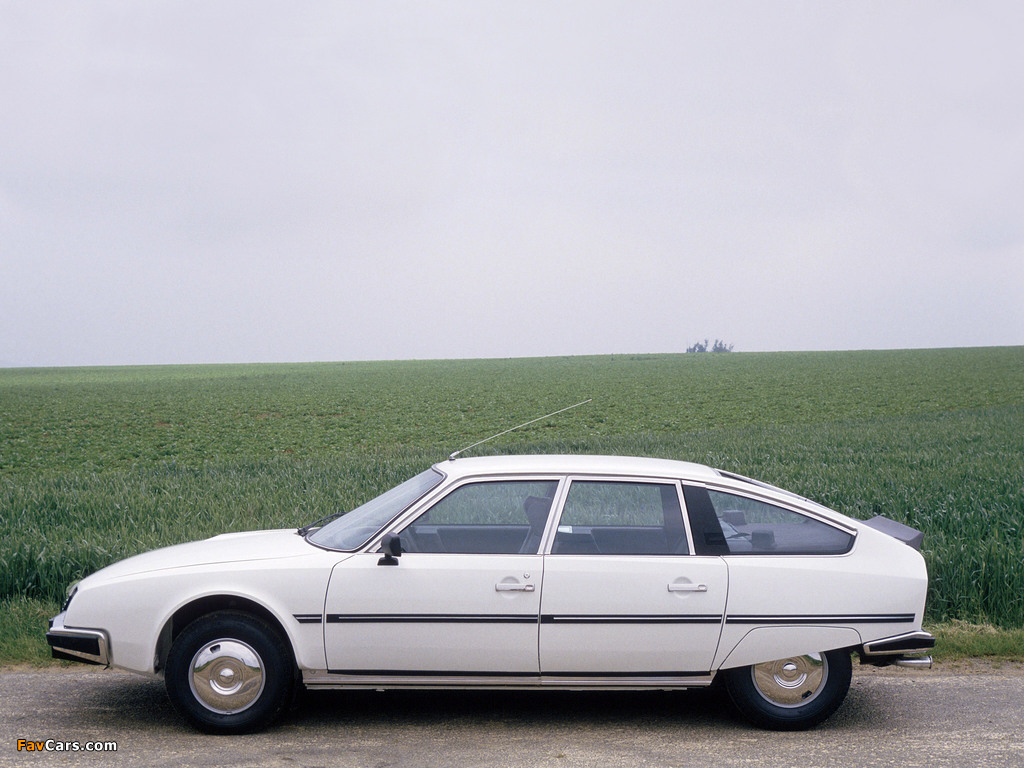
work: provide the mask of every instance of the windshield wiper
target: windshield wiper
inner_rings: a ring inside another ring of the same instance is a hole
[[[305,526],[298,528],[296,534],[304,537],[313,529],[321,527],[325,524],[344,515],[348,511],[343,511],[331,514]]]

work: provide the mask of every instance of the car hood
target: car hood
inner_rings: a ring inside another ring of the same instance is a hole
[[[223,534],[204,540],[171,546],[137,555],[115,563],[100,570],[88,577],[89,581],[109,580],[149,572],[213,564],[276,559],[308,555],[317,550],[298,535],[293,527],[288,529]]]

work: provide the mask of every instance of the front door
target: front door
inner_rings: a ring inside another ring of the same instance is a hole
[[[379,566],[380,553],[364,553],[343,561],[333,570],[327,596],[325,635],[329,671],[348,674],[501,674],[538,674],[537,629],[542,562],[540,556],[424,553],[407,552],[400,557],[396,566]]]
[[[329,672],[351,675],[416,676],[536,677],[539,673],[538,636],[543,559],[539,553],[540,539],[558,482],[542,478],[536,480],[476,481],[458,486],[398,532],[404,552],[394,565],[381,564],[381,552],[361,553],[338,564],[332,573],[326,600],[325,640]]]

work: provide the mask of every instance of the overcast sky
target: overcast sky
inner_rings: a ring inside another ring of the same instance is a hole
[[[494,357],[681,351],[703,337],[725,339],[738,351],[1024,345],[1024,4],[1018,2],[650,2],[646,1],[226,2],[0,1],[0,366]]]

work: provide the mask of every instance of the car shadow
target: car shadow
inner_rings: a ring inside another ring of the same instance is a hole
[[[737,716],[723,687],[716,685],[709,688],[674,691],[540,691],[529,690],[317,691],[300,690],[282,721],[269,729],[317,733],[339,729],[366,733],[432,730],[461,730],[501,728],[518,730],[598,728],[660,729],[697,725],[722,734],[751,731],[751,727]],[[117,673],[101,684],[79,692],[72,709],[98,728],[107,724],[131,730],[195,733],[171,705],[162,681]],[[854,686],[844,706],[818,729],[862,728],[884,720],[884,713],[875,710],[871,697]]]
[[[608,725],[633,727],[678,724],[682,721],[731,727],[737,723],[724,692],[716,687],[708,690],[634,692],[630,691],[527,691],[505,690],[473,691],[304,691],[287,719],[296,727],[351,726],[372,727],[381,723],[391,729],[446,726],[485,727],[497,724],[526,729]]]

